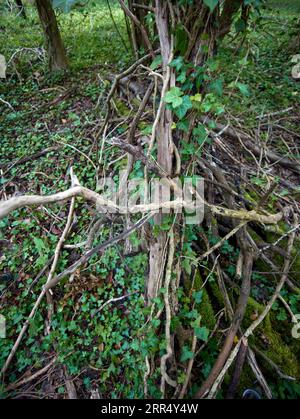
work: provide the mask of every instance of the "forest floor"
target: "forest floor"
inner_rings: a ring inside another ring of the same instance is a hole
[[[96,190],[99,176],[110,173],[114,176],[126,163],[125,156],[115,147],[97,147],[97,135],[103,122],[105,102],[111,78],[132,63],[130,51],[125,49],[111,23],[108,11],[104,3],[84,13],[76,12],[58,17],[71,65],[70,74],[50,75],[47,70],[43,49],[43,40],[36,15],[29,9],[27,21],[7,13],[0,23],[0,51],[8,60],[7,79],[0,81],[0,157],[0,198],[5,199],[13,195],[27,193],[50,194],[69,187],[69,170],[72,166],[82,185]],[[71,380],[79,398],[89,398],[96,388],[101,397],[124,398],[143,397],[145,365],[145,355],[159,351],[164,342],[155,329],[160,326],[154,318],[145,338],[144,329],[149,309],[145,307],[143,295],[147,270],[147,254],[142,252],[126,257],[118,244],[100,256],[93,257],[72,282],[54,292],[55,312],[52,317],[50,334],[46,332],[47,304],[43,303],[21,344],[0,391],[2,397],[68,398]],[[232,34],[219,52],[217,76],[222,78],[222,93],[217,104],[225,110],[218,118],[218,122],[232,125],[244,132],[256,136],[262,150],[270,149],[294,160],[300,159],[300,84],[291,77],[293,56],[300,52],[289,49],[299,11],[296,2],[290,2],[291,7],[271,11],[267,8],[256,22],[256,31],[251,31],[245,41],[242,34]],[[4,363],[21,328],[37,298],[45,277],[43,269],[50,261],[63,230],[69,204],[18,210],[0,222],[0,312],[5,315],[8,327],[6,339],[0,339],[0,366]],[[300,200],[299,174],[277,165],[269,165],[263,170],[251,153],[245,156],[240,143],[228,137],[226,145],[229,154],[246,167],[245,176],[256,191],[276,179],[279,184],[269,203],[270,209],[285,200],[288,205]],[[295,373],[297,380],[293,382],[280,379],[266,368],[266,375],[274,396],[278,398],[300,397],[299,341],[287,373]],[[85,242],[95,210],[85,202],[76,203],[76,218],[66,244],[73,245]],[[252,296],[258,303],[265,302],[275,288],[269,273],[256,266]],[[279,325],[276,333],[281,334],[283,351],[289,346],[296,346],[290,335],[290,314],[284,305],[277,303],[272,311]],[[198,365],[199,377],[205,378],[216,356],[220,335],[212,339],[203,351]],[[117,216],[104,221],[95,242],[101,242],[123,230],[123,223]],[[140,101],[132,101],[130,109],[123,93],[114,101],[120,120],[132,115]],[[61,271],[81,254],[81,247],[63,250],[56,270]],[[300,313],[300,296],[286,288],[281,294],[294,314]],[[228,244],[221,255],[230,275],[235,249]],[[148,392],[153,397],[160,397],[158,372],[149,379]],[[114,19],[127,43],[127,37],[122,13],[113,7]],[[215,151],[227,171],[237,163],[221,151]],[[28,377],[48,364],[49,368],[39,377],[24,384],[17,381]],[[128,123],[114,124],[114,132],[121,135],[128,127]],[[97,311],[108,300],[125,295],[130,296]],[[137,234],[130,238],[132,248],[137,249],[141,243]],[[134,175],[139,178],[144,174],[137,162],[134,167]],[[293,277],[298,287],[300,263],[297,264]],[[182,355],[179,365],[184,367],[188,354]],[[146,135],[149,131],[149,123],[139,128]],[[275,241],[277,236],[269,231],[268,240]],[[56,356],[59,362],[49,364]],[[229,86],[235,81],[238,89]],[[187,395],[194,394],[195,385]],[[249,317],[255,315],[251,307]],[[300,245],[295,257],[299,257]]]

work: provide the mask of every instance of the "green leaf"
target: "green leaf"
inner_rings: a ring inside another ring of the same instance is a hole
[[[185,271],[188,275],[190,275],[192,271],[192,267],[189,259],[185,258],[184,260],[183,258],[182,266]]]
[[[150,67],[152,70],[158,69],[157,68],[161,65],[162,61],[162,57],[163,56],[159,55],[158,56],[157,55],[151,64]]]
[[[194,296],[195,303],[200,304],[202,300],[203,296],[203,291],[201,290],[197,292],[194,292],[193,294],[193,298]]]
[[[222,79],[218,79],[216,80],[210,84],[210,89],[214,92],[219,96],[223,96],[223,81]]]
[[[175,68],[177,72],[183,67],[184,63],[183,57],[180,56],[176,58],[168,65],[172,68]]]
[[[174,112],[179,119],[183,119],[187,113],[192,107],[192,103],[189,97],[190,96],[185,96],[182,98],[182,104],[174,109]]]
[[[165,102],[171,104],[173,108],[176,108],[182,105],[183,103],[183,99],[182,97],[183,93],[180,88],[176,87],[172,87],[167,93],[164,98]]]
[[[204,326],[202,327],[195,327],[194,332],[195,332],[195,336],[200,340],[207,342],[209,335],[209,330]]]
[[[199,124],[195,129],[194,127],[193,134],[199,144],[203,144],[207,138],[208,135],[207,134],[206,130],[204,126]]]
[[[44,251],[45,249],[46,251],[46,247],[42,239],[35,237],[33,238],[35,246],[37,249],[39,254],[42,255]]]
[[[189,121],[187,120],[181,120],[183,121],[179,121],[177,125],[177,128],[185,132],[188,132],[189,128]]]
[[[181,362],[184,362],[193,358],[193,354],[194,355],[192,351],[191,352],[187,346],[183,346],[181,358],[180,357]]]
[[[250,93],[247,85],[242,83],[237,82],[236,85],[236,86],[244,96],[250,96]]]
[[[203,0],[205,5],[209,8],[212,13],[218,4],[219,2],[219,0]]]

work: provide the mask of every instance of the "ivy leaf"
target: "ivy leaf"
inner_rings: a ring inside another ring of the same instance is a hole
[[[45,245],[42,239],[35,237],[33,238],[35,246],[36,247],[39,254],[43,256],[44,250],[47,250],[46,249]]]
[[[184,63],[183,57],[180,56],[176,58],[168,65],[172,68],[175,68],[177,72],[183,67]]]
[[[207,342],[209,335],[209,330],[204,326],[202,327],[195,327],[194,332],[195,332],[195,336],[200,340]]]
[[[152,70],[156,70],[162,63],[162,57],[163,56],[159,55],[158,56],[157,55],[151,64],[150,67]]]
[[[210,8],[211,13],[212,13],[218,4],[219,2],[219,0],[203,0],[205,5]]]
[[[235,24],[235,28],[236,32],[244,32],[246,30],[246,26],[245,22],[241,19],[239,19]]]
[[[219,96],[222,96],[223,94],[223,81],[222,79],[218,79],[216,80],[210,84],[210,89],[214,92]]]
[[[196,304],[200,304],[202,300],[203,295],[203,291],[201,290],[197,292],[195,292],[194,291],[193,296]]]
[[[183,99],[182,97],[183,93],[180,88],[176,87],[172,87],[167,93],[164,98],[165,102],[171,104],[173,108],[177,108],[183,104]]]
[[[206,140],[208,135],[207,134],[206,130],[204,126],[199,124],[196,128],[193,129],[193,134],[197,140],[199,144],[203,144]]]
[[[182,103],[180,104],[181,105],[175,108],[174,111],[176,115],[179,119],[183,119],[186,115],[189,109],[190,110],[192,107],[192,103],[189,96],[185,96],[182,98]]]
[[[188,132],[189,128],[189,121],[187,120],[181,120],[183,121],[179,121],[177,125],[177,128],[185,132]]]
[[[242,83],[237,82],[236,85],[237,87],[244,96],[250,96],[250,93],[247,85]]]
[[[178,76],[176,80],[180,83],[182,84],[185,83],[186,79],[187,81],[186,71],[182,71],[180,75]]]
[[[239,89],[241,93],[245,96],[250,96],[250,93],[247,85],[243,83],[237,82],[233,82],[229,84],[230,89],[235,87]]]
[[[193,358],[193,354],[194,355],[192,351],[191,352],[187,346],[183,346],[181,358],[181,362],[184,362]]]

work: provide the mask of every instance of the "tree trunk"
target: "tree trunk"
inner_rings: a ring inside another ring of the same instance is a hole
[[[230,32],[234,16],[238,11],[243,4],[243,0],[225,0],[225,1],[220,19],[219,26],[219,38],[222,39]]]
[[[172,134],[172,126],[173,120],[171,111],[166,109],[165,105],[163,105],[156,131],[157,144],[158,150],[157,160],[160,167],[170,176],[172,175],[173,149]],[[147,289],[147,295],[148,301],[155,297],[160,287],[161,279],[164,274],[164,252],[167,240],[167,236],[165,232],[160,232],[156,239],[152,238],[150,245],[150,267]],[[168,84],[168,91],[171,86],[172,80],[171,71],[168,65],[171,59],[172,47],[170,39],[169,27],[168,4],[161,0],[156,0],[156,9],[155,13],[157,29],[159,34],[160,44],[163,63],[163,75]],[[156,215],[155,222],[159,224],[162,220],[162,215]]]
[[[36,4],[40,20],[43,28],[48,55],[50,71],[66,70],[68,67],[68,62],[65,50],[58,26],[55,14],[51,4],[50,0],[36,0]]]

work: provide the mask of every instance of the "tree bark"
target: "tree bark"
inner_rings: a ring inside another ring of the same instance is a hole
[[[65,50],[58,26],[55,14],[51,4],[50,0],[36,0],[36,5],[41,23],[44,32],[46,47],[48,53],[49,65],[50,71],[66,70],[68,67],[68,62]]]
[[[172,126],[173,120],[171,111],[166,109],[165,105],[163,105],[156,132],[158,152],[157,159],[159,165],[170,177],[172,174],[173,152],[172,141]],[[148,301],[155,297],[159,287],[161,277],[164,271],[164,249],[166,244],[167,234],[161,231],[156,239],[152,238],[150,245],[150,258],[149,275],[147,287],[147,295]],[[170,86],[170,78],[168,66],[171,56],[171,44],[169,28],[168,3],[161,0],[156,0],[156,12],[155,10],[156,23],[159,36],[163,65],[163,70],[164,78],[168,78],[168,83]],[[161,221],[161,215],[155,216],[155,222],[159,224]]]
[[[235,15],[243,4],[243,0],[225,0],[225,1],[220,19],[219,28],[219,38],[222,39],[230,32],[233,20],[234,15]]]

